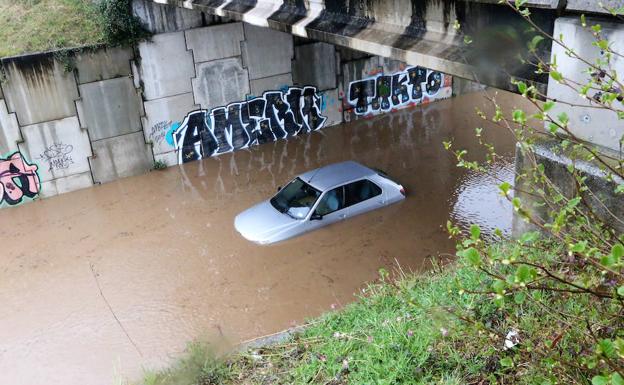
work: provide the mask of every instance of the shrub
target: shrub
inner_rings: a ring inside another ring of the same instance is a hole
[[[133,14],[130,0],[102,0],[99,4],[99,9],[101,14],[105,39],[105,43],[111,46],[129,46],[146,39],[151,35],[142,25],[139,18]]]

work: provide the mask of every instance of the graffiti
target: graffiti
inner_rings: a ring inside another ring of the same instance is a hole
[[[366,115],[386,112],[427,101],[438,94],[441,89],[447,86],[445,75],[439,72],[433,71],[420,67],[408,67],[403,71],[390,75],[378,74],[370,78],[355,81],[350,83],[348,91],[348,103],[354,109],[355,115]]]
[[[327,118],[321,115],[321,99],[315,87],[290,87],[284,90],[265,92],[262,97],[253,98],[243,102],[232,103],[227,106],[215,108],[211,110],[199,110],[189,113],[183,122],[173,132],[174,147],[178,152],[178,163],[183,163],[281,139],[317,130],[323,127]]]
[[[160,144],[165,140],[167,133],[173,122],[171,121],[160,121],[151,127],[149,134],[149,138],[156,144]]]
[[[40,186],[40,180],[37,172],[38,168],[37,165],[29,164],[22,156],[21,152],[16,152],[5,158],[0,158],[0,205],[5,203],[12,206],[21,203],[24,196],[29,198],[33,198],[39,194]]]
[[[59,170],[63,170],[69,168],[71,164],[75,164],[70,154],[73,150],[73,146],[61,143],[55,143],[50,146],[46,148],[44,152],[38,158],[48,163],[48,171]]]

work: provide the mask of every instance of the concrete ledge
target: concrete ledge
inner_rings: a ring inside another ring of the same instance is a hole
[[[610,224],[620,232],[624,232],[624,223],[613,219],[610,213],[624,221],[624,194],[616,195],[614,191],[619,183],[624,183],[623,179],[615,177],[615,181],[607,181],[607,175],[597,164],[579,160],[575,160],[575,167],[587,177],[586,182],[589,191],[582,194],[583,198],[587,200],[595,214],[604,221]],[[556,143],[552,141],[544,141],[535,145],[534,151],[537,163],[544,165],[546,176],[568,197],[573,197],[575,193],[575,181],[566,168],[573,163],[570,158],[556,150]],[[523,205],[533,215],[540,218],[546,218],[547,211],[536,198],[522,191],[529,191],[534,186],[524,177],[520,182],[516,181],[515,196],[521,199]],[[514,214],[512,234],[517,237],[528,231],[536,230],[536,227]],[[531,162],[518,147],[516,153],[516,175],[526,174],[531,168]]]

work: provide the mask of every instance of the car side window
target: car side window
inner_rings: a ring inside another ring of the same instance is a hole
[[[382,189],[374,183],[369,180],[365,179],[355,182],[351,183],[345,186],[345,207],[351,206],[382,194]]]
[[[345,207],[344,202],[344,190],[343,186],[342,186],[329,191],[322,197],[316,209],[315,213],[319,215],[327,215],[339,210]]]

